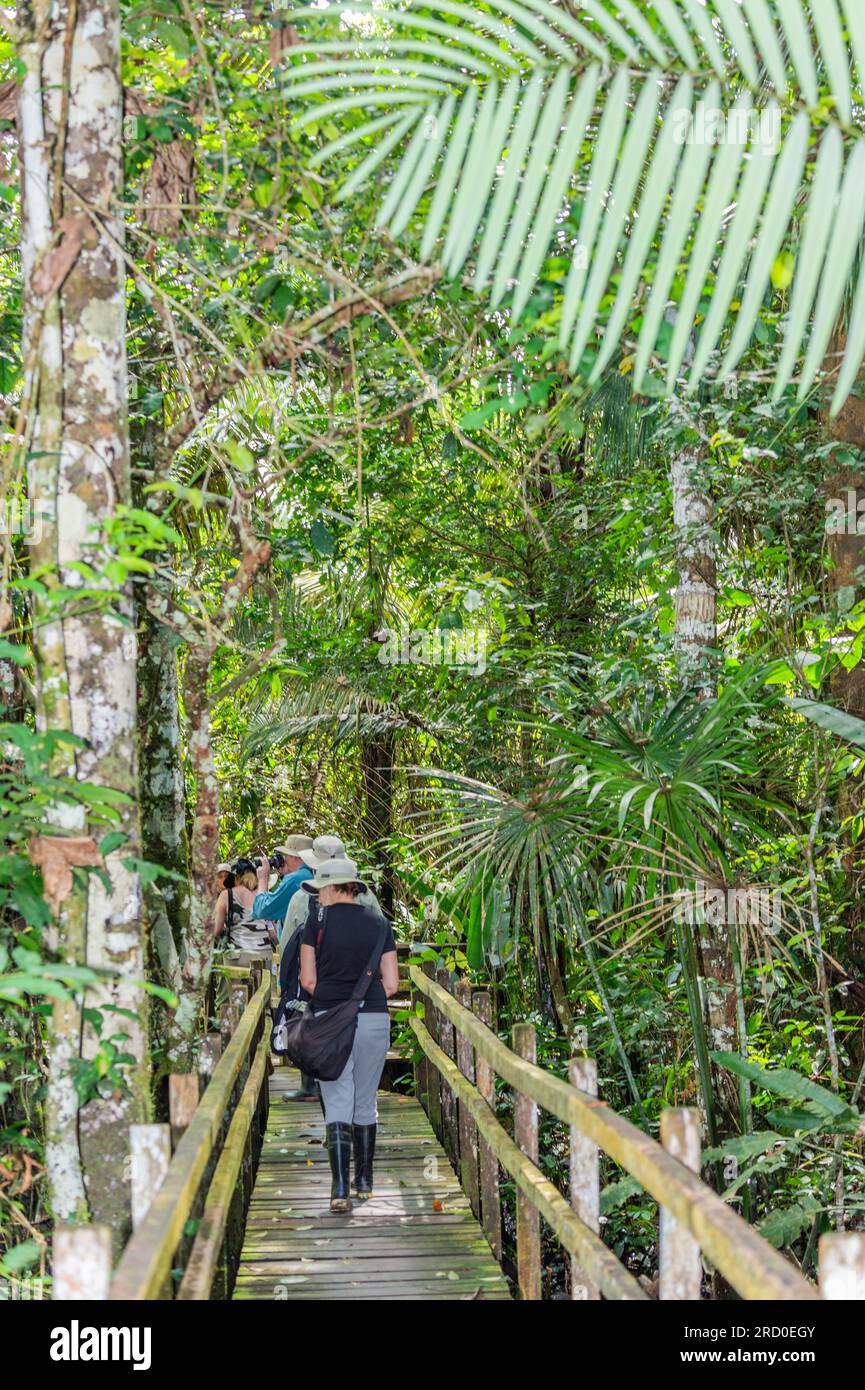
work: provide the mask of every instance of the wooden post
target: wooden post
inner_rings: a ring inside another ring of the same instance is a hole
[[[468,1109],[461,1105],[459,1109],[459,1141],[461,1186],[469,1198],[472,1211],[476,1217],[480,1214],[479,1164],[477,1127]],[[471,1084],[475,1085],[475,1073],[472,1043],[457,1029],[456,1038],[457,1063],[462,1074]],[[462,978],[457,982],[455,993],[458,1002],[467,1010],[471,1010],[471,987],[468,979]]]
[[[443,1141],[455,1170],[459,1172],[459,1136],[457,1099],[449,1084],[442,1080],[442,1097]],[[455,1061],[456,1057],[455,1038],[453,1024],[442,1014],[439,1020],[439,1045],[450,1060]],[[440,987],[452,993],[451,973],[444,967],[436,971],[436,980]]]
[[[659,1300],[697,1300],[701,1297],[702,1264],[699,1244],[689,1232],[678,1224],[669,1212],[661,1205],[660,1214],[659,1266]],[[701,1147],[699,1112],[694,1108],[672,1108],[661,1111],[660,1120],[660,1139],[663,1147],[686,1167],[699,1174],[700,1169]]]
[[[865,1234],[849,1233],[828,1233],[820,1237],[818,1249],[819,1283],[822,1299],[830,1301],[865,1301]]]
[[[516,1198],[516,1229],[518,1281],[521,1300],[539,1301],[541,1296],[540,1227],[539,1213],[526,1195],[518,1190]],[[514,1107],[514,1136],[519,1149],[536,1165],[539,1155],[538,1132],[538,1108],[535,1102],[516,1091]],[[534,1026],[529,1023],[515,1024],[512,1030],[513,1050],[521,1057],[532,1064],[536,1063],[536,1034]]]
[[[255,1150],[255,1161],[257,1166],[268,1125],[270,1098],[269,1078],[273,1071],[271,1057],[269,1054],[265,1072],[265,1076],[260,1092],[256,1114],[257,1134],[257,1140]]]
[[[479,1153],[482,1226],[490,1247],[499,1262],[502,1257],[502,1238],[499,1181],[499,1163],[484,1136],[479,1136]],[[476,1061],[478,1091],[495,1116],[496,1109],[495,1076],[489,1063],[478,1053]],[[493,1028],[492,1003],[490,994],[484,991],[474,993],[472,1001],[473,1012],[489,1028]]]
[[[216,990],[219,977],[216,971],[211,970],[209,974],[205,990],[204,1011],[204,1018],[208,1025],[215,1015],[216,1005]]]
[[[425,1055],[416,1042],[413,1070],[414,1074],[414,1085],[415,1097],[429,1116],[429,1100],[428,1096],[429,1084],[429,1069]],[[410,997],[410,1008],[412,1013],[417,1015],[419,1004],[423,1005],[424,997],[411,980],[409,975]],[[429,1013],[428,1009],[424,1008],[424,1014]],[[402,963],[399,970],[402,972]]]
[[[242,1014],[246,1007],[249,1001],[249,985],[246,981],[232,980],[229,992],[229,1002]]]
[[[435,1134],[441,1140],[443,1136],[442,1113],[442,1086],[439,1074],[433,1065],[428,1062],[427,1069],[428,1091],[428,1114]],[[425,1014],[424,1018],[425,1026],[433,1039],[437,1044],[439,1039],[438,1012],[432,1002],[425,998],[424,1003]],[[435,973],[433,963],[428,960],[423,963],[423,973],[432,980]]]
[[[202,1041],[199,1052],[199,1073],[205,1085],[212,1075],[222,1053],[222,1035],[218,1032],[209,1032]]]
[[[94,1225],[57,1226],[53,1239],[53,1274],[52,1297],[54,1301],[104,1301],[108,1299],[111,1276],[111,1233],[108,1227]]]
[[[171,1127],[172,1142],[175,1148],[192,1119],[199,1100],[199,1078],[196,1072],[177,1074],[171,1074],[168,1079],[169,1083],[169,1116]]]
[[[221,1007],[219,1019],[219,1028],[224,1050],[226,1049],[236,1028],[239,1021],[239,1013],[235,1006],[229,1002]]]
[[[250,969],[248,999],[251,1000],[261,985],[264,975],[264,970],[265,962],[261,959],[255,959],[251,965]],[[268,962],[267,971],[268,980],[271,978],[270,966]]]
[[[599,1151],[596,1144],[575,1127],[570,1126],[570,1159],[569,1192],[571,1206],[586,1226],[596,1233],[600,1233],[600,1178]],[[596,1061],[588,1058],[581,1057],[572,1059],[569,1065],[569,1081],[579,1090],[594,1097],[598,1094]],[[571,1256],[571,1300],[600,1300],[599,1288],[581,1269],[578,1258]]]
[[[139,1227],[164,1179],[170,1163],[172,1151],[171,1127],[165,1124],[130,1125],[131,1185],[131,1202],[133,1231]]]
[[[229,993],[229,1002],[234,1011],[234,1028],[237,1027],[249,1003],[251,986],[248,978],[244,980],[236,980],[232,981]],[[232,1113],[235,1106],[239,1100],[249,1071],[249,1054],[243,1060],[239,1069],[234,1090],[233,1100],[228,1113]]]

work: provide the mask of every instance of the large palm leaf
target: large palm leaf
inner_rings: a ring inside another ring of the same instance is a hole
[[[441,738],[449,731],[446,724],[424,719],[394,702],[381,699],[359,685],[339,676],[285,673],[279,694],[273,696],[268,685],[259,692],[251,691],[245,714],[247,728],[242,748],[245,756],[326,734],[334,742],[371,738],[390,733],[417,733],[429,739]]]
[[[468,909],[470,948],[471,914],[477,904],[486,912],[496,891],[507,890],[511,903],[527,902],[537,959],[544,955],[540,926],[543,917],[551,940],[576,938],[584,955],[609,1026],[611,1038],[639,1114],[645,1124],[642,1101],[599,968],[588,922],[587,904],[596,898],[600,888],[585,849],[592,835],[584,801],[568,791],[568,778],[549,770],[538,785],[515,795],[474,779],[438,769],[416,768],[413,772],[433,789],[450,814],[444,823],[417,835],[418,846],[432,850],[455,884],[451,901]]]
[[[677,889],[693,892],[696,880],[730,882],[732,874],[727,851],[741,851],[750,836],[764,834],[762,817],[777,808],[775,802],[754,792],[760,766],[756,734],[747,722],[771,707],[761,685],[764,673],[748,667],[729,680],[716,700],[701,703],[693,691],[664,706],[649,692],[623,716],[602,705],[585,710],[577,691],[570,711],[565,703],[555,719],[536,720],[534,726],[552,752],[536,782],[511,795],[470,778],[435,770],[422,774],[438,789],[450,814],[421,840],[438,848],[454,873],[464,873],[467,893],[487,879],[509,885],[514,902],[526,895],[536,933],[542,912],[554,936],[577,937],[604,1003],[617,1046],[619,1039],[603,988],[588,923],[588,904],[601,901],[603,880],[618,886],[620,908],[605,923],[610,931],[628,923],[634,940],[673,924],[694,1037],[709,1132],[714,1130],[711,1068],[693,933],[679,915]],[[577,727],[590,722],[590,733]]]
[[[391,168],[377,220],[397,236],[422,213],[421,257],[437,255],[449,275],[458,276],[473,257],[473,282],[497,306],[511,293],[514,318],[524,310],[551,248],[569,259],[558,328],[561,347],[596,380],[615,353],[637,301],[643,300],[632,366],[636,389],[651,389],[653,357],[671,296],[678,300],[662,388],[672,392],[686,373],[690,391],[708,374],[723,378],[735,369],[749,345],[767,293],[790,269],[782,250],[798,250],[774,386],[780,396],[801,363],[799,399],[815,384],[851,284],[855,287],[846,351],[835,382],[834,411],[851,391],[865,352],[865,278],[856,270],[865,218],[865,143],[856,127],[856,97],[865,75],[865,34],[858,0],[799,0],[593,0],[567,9],[543,0],[490,0],[483,9],[451,0],[415,0],[393,9],[362,1],[343,8],[304,7],[291,15],[307,40],[289,49],[283,80],[287,98],[300,104],[296,125],[327,129],[329,138],[313,162],[355,160],[338,196],[346,198]],[[685,135],[701,108],[731,116],[722,143]],[[577,242],[566,230],[561,213],[578,198],[582,205]]]

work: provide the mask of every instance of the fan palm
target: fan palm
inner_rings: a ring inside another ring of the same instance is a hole
[[[717,699],[705,704],[692,692],[660,709],[651,695],[634,704],[626,718],[596,706],[587,713],[592,728],[583,733],[572,713],[536,726],[548,745],[556,748],[536,782],[516,795],[438,770],[428,775],[451,793],[452,821],[426,837],[443,845],[451,868],[464,871],[467,896],[486,883],[508,884],[513,902],[526,901],[536,935],[544,922],[552,940],[576,938],[595,979],[621,1059],[625,1056],[597,967],[594,939],[588,925],[589,911],[615,884],[622,911],[607,919],[608,928],[621,923],[626,912],[648,923],[647,931],[674,923],[709,1131],[714,1133],[711,1069],[694,935],[676,910],[680,885],[730,881],[725,852],[752,831],[763,834],[758,815],[773,805],[753,792],[758,772],[755,735],[745,721],[756,713],[760,674],[747,671],[728,683]],[[538,953],[550,954],[550,943],[535,942]]]
[[[558,324],[559,342],[573,369],[586,359],[590,378],[597,381],[629,327],[638,338],[627,360],[636,390],[672,393],[687,369],[687,389],[693,391],[710,372],[720,379],[734,371],[750,344],[769,288],[791,288],[774,388],[780,397],[804,356],[798,387],[800,400],[813,388],[851,285],[855,291],[831,409],[838,411],[854,385],[865,351],[865,277],[856,270],[865,217],[865,142],[857,126],[865,63],[865,31],[853,0],[653,0],[589,0],[575,8],[534,0],[490,0],[483,8],[454,0],[411,0],[402,8],[361,1],[347,7],[301,7],[290,16],[308,39],[288,49],[282,79],[286,98],[300,105],[295,124],[327,132],[312,164],[349,159],[350,171],[337,196],[345,200],[390,167],[377,222],[397,236],[422,214],[421,259],[437,256],[449,276],[457,277],[474,257],[473,284],[496,307],[510,294],[513,319],[525,309],[550,251],[569,259]],[[678,301],[663,385],[650,372],[671,297]],[[580,202],[579,232],[569,231],[564,212]]]

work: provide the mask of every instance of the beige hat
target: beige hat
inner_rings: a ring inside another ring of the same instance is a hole
[[[287,836],[284,842],[275,846],[274,851],[284,856],[301,857],[304,851],[310,851],[313,846],[313,839],[305,835],[295,834]]]
[[[300,853],[300,857],[307,866],[315,870],[320,863],[330,859],[344,859],[346,854],[344,842],[336,835],[323,835],[315,838],[311,848]]]
[[[347,883],[360,882],[358,875],[358,868],[356,863],[346,858],[330,858],[322,861],[317,865],[314,879],[304,881],[301,886],[307,893],[318,893],[321,888],[329,886],[336,886]],[[366,884],[361,885],[366,891]]]
[[[231,866],[228,862],[218,863],[216,871],[218,873],[227,873],[231,872]]]

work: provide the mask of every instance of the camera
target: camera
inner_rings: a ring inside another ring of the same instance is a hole
[[[278,852],[276,852],[268,856],[268,864],[272,870],[276,871],[284,864],[284,856]],[[258,856],[253,859],[254,867],[259,868],[264,862],[262,856]]]

